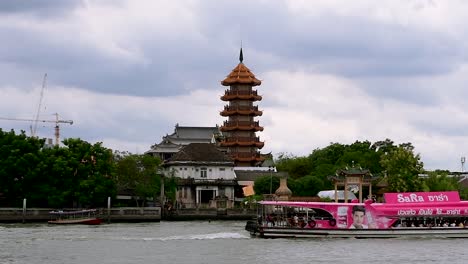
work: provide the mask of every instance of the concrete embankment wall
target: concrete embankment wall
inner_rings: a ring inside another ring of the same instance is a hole
[[[108,222],[155,222],[163,220],[175,221],[192,220],[243,220],[252,219],[256,214],[256,210],[239,208],[235,209],[189,209],[167,210],[161,210],[161,207],[118,207],[120,208],[102,209],[98,209],[99,213],[99,217]],[[46,222],[51,219],[49,212],[55,210],[47,208],[28,208],[24,212],[22,208],[0,208],[0,223],[17,223]]]
[[[115,222],[133,222],[156,221],[161,221],[161,207],[147,207],[141,208],[127,207],[123,208],[98,209],[98,216],[106,221]],[[55,209],[41,208],[28,208],[24,212],[22,208],[0,208],[0,222],[6,223],[11,222],[11,223],[32,222],[46,222],[51,219],[49,212]],[[69,209],[72,210],[80,210],[78,209]]]

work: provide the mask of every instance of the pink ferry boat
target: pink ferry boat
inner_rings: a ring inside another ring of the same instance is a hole
[[[260,201],[257,221],[248,221],[245,228],[253,236],[265,238],[287,237],[296,238],[308,237],[375,238],[422,237],[468,238],[468,201],[461,201],[457,191],[442,192],[384,193],[384,203],[376,203],[371,200],[361,203],[307,202],[285,201]]]

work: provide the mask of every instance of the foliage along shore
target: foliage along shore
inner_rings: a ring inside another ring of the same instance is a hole
[[[158,158],[147,155],[140,155],[116,151],[103,147],[101,143],[91,144],[83,140],[70,138],[62,141],[63,146],[44,147],[45,140],[26,136],[24,131],[17,135],[13,130],[6,132],[0,129],[0,207],[20,207],[24,198],[28,198],[28,206],[48,208],[83,207],[106,207],[107,197],[115,198],[116,194],[131,190],[135,197],[152,197],[155,202],[160,193],[160,177],[157,172],[161,162]],[[333,143],[322,149],[314,149],[310,155],[304,157],[282,154],[275,160],[277,170],[289,173],[288,185],[294,196],[314,196],[321,190],[332,188],[332,183],[328,180],[328,176],[335,174],[336,170],[344,168],[353,164],[368,169],[375,175],[380,175],[386,182],[386,191],[402,192],[407,191],[435,191],[458,190],[463,199],[468,199],[468,190],[461,187],[456,177],[449,177],[449,171],[440,170],[428,173],[429,177],[425,179],[419,178],[419,174],[426,173],[419,154],[415,154],[411,143],[395,145],[393,141],[387,139],[379,142],[359,141],[349,145]],[[279,186],[279,179],[267,174],[263,177],[257,180],[254,187],[257,194],[269,193],[271,180],[274,190]],[[175,178],[167,177],[165,181],[165,195],[170,201],[175,201],[176,183]],[[136,198],[132,206],[145,206],[146,199],[141,200]]]

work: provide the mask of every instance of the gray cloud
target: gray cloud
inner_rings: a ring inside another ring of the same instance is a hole
[[[42,17],[46,20],[50,16],[60,16],[64,13],[67,13],[76,8],[83,5],[83,0],[19,0],[4,0],[0,2],[0,14],[7,14],[24,13],[36,16]]]
[[[443,120],[439,119],[435,120],[420,120],[412,122],[412,126],[418,130],[425,131],[430,131],[430,134],[445,137],[468,137],[468,124],[460,122],[456,119],[451,119],[454,118],[450,116],[446,116],[447,119]],[[454,121],[450,122],[447,122],[448,119]]]
[[[449,36],[441,33],[426,32],[409,27],[379,23],[362,17],[340,16],[331,13],[318,16],[294,16],[289,13],[283,2],[246,2],[242,4],[231,2],[220,3],[208,1],[196,7],[194,13],[199,24],[198,32],[183,31],[168,39],[163,33],[148,31],[149,35],[140,40],[135,40],[145,62],[131,62],[118,57],[111,57],[85,42],[80,41],[81,32],[62,32],[68,37],[61,40],[60,31],[53,34],[12,27],[0,27],[0,34],[8,37],[0,51],[0,60],[18,66],[19,70],[12,75],[21,75],[24,67],[39,72],[47,72],[60,85],[82,87],[96,92],[148,96],[165,96],[182,93],[194,88],[220,89],[219,82],[237,64],[237,54],[241,39],[245,43],[246,63],[255,66],[254,72],[259,73],[276,69],[288,69],[296,67],[311,67],[316,71],[354,78],[377,77],[389,77],[442,74],[452,71],[461,63],[462,53],[460,44]],[[42,12],[39,3],[28,5],[26,1],[17,5],[5,4],[3,10]],[[42,1],[44,8],[51,7],[62,10],[79,6],[81,1],[74,1],[56,5],[55,1]],[[8,81],[20,85],[22,80],[18,79]],[[270,58],[260,60],[261,55]],[[70,36],[76,36],[75,42]],[[202,38],[192,38],[196,35]]]

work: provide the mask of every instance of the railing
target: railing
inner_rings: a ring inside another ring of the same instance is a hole
[[[111,221],[112,220],[161,220],[161,207],[121,207],[119,208],[110,208],[109,215],[107,209],[101,209],[101,217],[105,219],[108,215]]]
[[[258,106],[226,106],[228,105],[224,106],[224,111],[259,111],[258,108]]]
[[[101,208],[97,209],[97,215],[103,219],[108,219],[111,221],[157,221],[161,220],[161,207],[114,207],[109,209],[105,208]],[[41,208],[27,208],[24,212],[22,208],[0,208],[0,222],[45,222],[50,219],[50,212],[55,209]],[[76,208],[74,209],[64,209],[64,211],[76,211],[81,209]]]
[[[228,137],[230,138],[226,138],[225,141],[226,142],[230,143],[231,142],[260,142],[260,141],[259,137]]]
[[[186,220],[191,219],[250,219],[256,215],[256,210],[247,208],[209,208],[208,204],[204,205],[198,205],[198,208],[194,208],[190,209],[176,208],[169,211],[165,210],[164,214],[169,213],[168,217],[174,219]],[[160,221],[162,217],[162,212],[160,207],[143,207],[139,208],[135,207],[116,207],[111,209],[103,208],[99,209],[100,215],[98,216],[105,221],[116,222],[155,221]],[[23,216],[23,208],[0,208],[0,222],[41,222],[46,223],[50,218],[49,212],[54,209],[34,208],[28,208]]]
[[[249,95],[258,96],[258,94],[256,90],[246,91],[241,90],[243,91],[236,90],[236,91],[229,90],[225,90],[225,95],[229,96],[234,95]]]
[[[252,122],[250,121],[224,121],[223,126],[228,127],[234,127],[238,126],[249,127],[259,127],[259,122],[257,121]]]
[[[224,95],[222,96],[221,97],[222,100],[227,101],[237,98],[242,99],[257,101],[262,99],[262,96],[258,95],[257,91],[256,90],[248,91],[240,91],[236,90],[234,91],[230,90],[226,90]]]
[[[177,184],[180,185],[230,185],[234,186],[237,185],[237,181],[235,180],[221,179],[203,179],[185,178],[181,178],[177,180]]]

